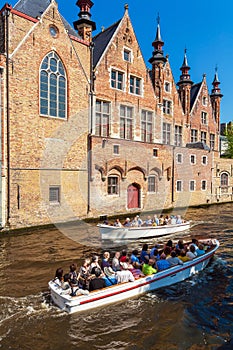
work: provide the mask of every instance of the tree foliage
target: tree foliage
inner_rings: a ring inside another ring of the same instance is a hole
[[[229,158],[233,159],[233,127],[228,127],[225,132],[225,136],[227,141],[227,149],[225,153],[226,157]]]

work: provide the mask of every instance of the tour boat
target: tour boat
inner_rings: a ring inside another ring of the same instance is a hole
[[[220,245],[217,239],[210,239],[205,243],[210,246],[204,255],[199,256],[194,259],[184,263],[183,265],[177,265],[149,276],[141,277],[133,282],[122,283],[91,292],[87,295],[75,296],[64,294],[64,290],[53,281],[48,282],[51,293],[51,298],[55,305],[56,305],[62,310],[70,314],[81,311],[89,310],[98,307],[103,306],[107,304],[119,302],[125,299],[136,297],[147,292],[152,291],[183,281],[204,269],[207,265]]]
[[[102,240],[117,241],[123,241],[141,239],[145,239],[173,234],[181,232],[186,230],[190,228],[190,221],[187,221],[180,224],[175,224],[159,226],[152,226],[130,227],[120,227],[112,226],[104,224],[98,224],[98,225]]]

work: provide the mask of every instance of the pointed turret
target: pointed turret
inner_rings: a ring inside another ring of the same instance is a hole
[[[213,115],[217,124],[218,128],[218,132],[220,129],[220,105],[221,99],[223,96],[221,93],[221,89],[219,88],[220,82],[218,77],[217,66],[215,69],[215,74],[213,82],[212,81],[213,88],[211,91],[211,95],[210,95],[213,112]]]
[[[183,63],[180,69],[182,73],[180,76],[180,80],[177,84],[179,88],[178,90],[180,98],[184,113],[186,116],[186,124],[189,124],[190,105],[191,95],[191,88],[193,84],[193,83],[190,78],[189,69],[190,71],[190,66],[188,65],[187,54],[187,49],[185,48],[184,52],[184,56]]]
[[[95,22],[91,21],[91,15],[90,11],[93,5],[94,5],[92,1],[90,0],[79,0],[75,3],[80,9],[80,11],[78,15],[79,16],[79,20],[75,21],[73,24],[75,29],[78,30],[78,34],[80,35],[83,40],[91,42],[92,38],[92,32],[96,29],[96,25]]]
[[[164,57],[162,47],[163,49],[164,43],[161,37],[160,24],[160,18],[158,14],[157,21],[157,26],[156,37],[152,45],[154,48],[154,52],[153,50],[152,56],[149,61],[152,64],[158,62],[165,63],[167,59]]]
[[[163,50],[162,50],[164,43],[161,37],[160,24],[160,18],[158,14],[157,21],[157,26],[156,37],[152,44],[153,48],[154,46],[154,52],[153,50],[152,56],[149,60],[149,61],[152,65],[151,77],[153,86],[154,86],[156,96],[158,97],[158,101],[161,105],[162,101],[162,83],[161,79],[163,75],[163,67],[167,59],[163,54]]]

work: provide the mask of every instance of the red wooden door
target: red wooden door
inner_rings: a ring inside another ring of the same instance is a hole
[[[136,186],[131,184],[128,188],[128,194],[127,192],[128,202],[128,207],[129,209],[134,208],[139,208],[139,190]]]

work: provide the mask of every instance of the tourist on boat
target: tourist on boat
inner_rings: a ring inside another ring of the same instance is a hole
[[[61,287],[63,282],[63,270],[62,268],[58,268],[56,271],[54,279],[54,282]]]
[[[164,217],[162,213],[159,218],[159,224],[160,226],[164,225]]]
[[[182,250],[183,248],[184,250],[184,244],[182,239],[178,240],[178,241],[175,247],[178,249]]]
[[[127,258],[127,251],[126,250],[122,250],[120,259],[120,263],[123,262],[125,262]]]
[[[172,266],[179,265],[183,265],[183,261],[178,258],[176,253],[174,250],[171,252],[171,256],[168,258],[167,259],[167,260],[170,264]]]
[[[167,225],[171,223],[171,220],[167,214],[164,219],[164,225]]]
[[[146,275],[151,275],[157,272],[158,271],[154,268],[155,262],[155,260],[153,259],[149,259],[148,263],[143,264],[142,269],[143,274]]]
[[[88,290],[84,290],[80,288],[75,284],[73,284],[71,278],[70,280],[70,275],[69,273],[64,275],[64,281],[62,285],[62,289],[65,290],[61,293],[63,294],[67,294],[72,296],[83,295],[88,295],[89,293],[89,291]]]
[[[177,223],[177,219],[176,216],[172,215],[171,216],[171,223],[170,221],[171,225],[175,225]]]
[[[205,254],[204,245],[200,243],[198,246],[198,247],[195,251],[198,257],[199,256]]]
[[[182,224],[183,222],[183,221],[180,215],[177,215],[177,218],[176,223],[178,224]]]
[[[181,249],[179,254],[178,257],[181,261],[186,262],[190,260],[188,256],[186,256],[186,250],[185,249]]]
[[[197,255],[196,252],[195,246],[192,244],[190,244],[189,249],[186,254],[186,255],[189,259],[190,260],[194,259]]]
[[[72,284],[74,285],[78,285],[78,277],[76,269],[77,271],[77,265],[73,263],[73,264],[70,265],[70,267],[69,278]]]
[[[144,223],[146,226],[152,226],[152,221],[151,216],[148,216]]]
[[[131,225],[130,218],[126,218],[124,223],[123,224],[124,227],[130,227]]]
[[[168,260],[166,260],[166,256],[163,252],[160,257],[160,260],[157,260],[155,265],[157,270],[157,271],[161,271],[170,267],[171,266]]]
[[[135,249],[134,251],[133,249],[131,256],[130,255],[131,262],[134,267],[140,267],[141,265],[139,260],[138,255],[139,254],[137,249]]]
[[[154,215],[152,222],[153,227],[154,226],[158,226],[159,224],[159,220],[157,216],[158,215]]]
[[[83,262],[82,266],[80,268],[79,272],[79,276],[78,280],[79,282],[79,286],[83,289],[87,290],[89,289],[90,275],[90,259],[86,258]]]
[[[118,251],[116,252],[115,253],[115,254],[112,260],[112,268],[115,272],[121,270],[120,263],[119,258],[120,260],[120,252]]]
[[[172,248],[169,246],[165,246],[164,250],[163,251],[163,252],[166,256],[166,258],[170,257],[171,255]]]
[[[109,267],[110,265],[109,258],[110,260],[110,253],[108,252],[104,252],[103,257],[101,264],[101,268],[103,272],[105,267]]]
[[[106,286],[105,280],[101,277],[102,273],[101,269],[97,267],[95,267],[93,272],[94,272],[95,277],[90,280],[89,289],[90,292],[94,290],[105,288]]]
[[[94,274],[94,270],[96,267],[100,269],[101,271],[101,268],[98,262],[98,258],[99,259],[97,255],[94,255],[92,258],[92,260],[89,268],[90,274]]]
[[[143,223],[143,222],[139,215],[137,215],[136,218],[138,223],[138,227],[141,227]]]
[[[121,262],[122,270],[116,272],[117,283],[132,282],[135,280],[135,279],[132,273],[128,269],[128,264],[125,262]]]
[[[140,259],[139,259],[141,263],[148,263],[149,259],[149,255],[148,244],[146,243],[144,244],[143,245],[142,250],[140,255]]]
[[[158,249],[158,245],[156,243],[155,245],[150,251],[150,258],[153,259],[158,260],[160,257]]]
[[[139,226],[137,218],[137,216],[135,216],[131,223],[131,226],[134,227],[138,227]]]
[[[122,225],[119,219],[118,217],[114,223],[114,226],[118,227],[122,227]]]
[[[117,283],[116,274],[111,267],[106,267],[105,266],[104,271],[105,276],[101,277],[104,279],[106,286],[107,287],[113,285]]]
[[[190,245],[193,245],[195,248],[196,251],[198,248],[198,240],[194,238],[193,237],[192,242]]]

